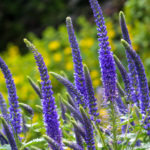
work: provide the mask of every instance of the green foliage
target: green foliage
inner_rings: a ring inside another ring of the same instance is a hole
[[[64,24],[58,27],[58,29],[54,29],[54,28],[50,26],[45,29],[42,34],[42,38],[38,38],[38,37],[32,33],[28,34],[29,39],[31,39],[38,49],[40,53],[44,56],[44,60],[47,66],[49,71],[54,71],[63,75],[66,74],[71,82],[73,79],[73,65],[70,45],[68,41],[68,37],[66,27]],[[37,94],[33,90],[30,85],[28,81],[28,76],[32,77],[32,81],[38,86],[39,75],[37,71],[37,67],[35,67],[35,62],[31,53],[27,53],[26,55],[22,56],[19,51],[19,47],[16,45],[10,45],[5,53],[2,54],[11,71],[12,71],[13,76],[17,89],[17,93],[19,97],[19,101],[25,103],[29,104],[33,108],[35,112],[35,116],[37,116],[38,110],[34,105],[40,105],[40,100]],[[80,46],[82,55],[84,60],[84,63],[88,63],[89,68],[92,68],[91,73],[94,89],[101,85],[100,77],[99,72],[100,72],[98,59],[97,54],[98,46],[97,37],[96,33],[95,26],[87,21],[84,17],[80,17],[76,22],[76,27],[78,27],[79,31],[77,34],[78,41]],[[57,93],[63,91],[63,94],[65,90],[62,85],[58,82],[54,78],[50,76],[51,81],[52,79],[53,90]],[[0,73],[1,81],[0,86],[0,90],[6,100],[8,99],[7,95],[7,91],[4,78],[1,72]],[[37,120],[37,117],[34,117],[33,120]],[[88,59],[92,57],[96,59]],[[57,97],[56,100],[57,102]]]
[[[29,147],[35,145],[37,146],[44,143],[45,142],[43,138],[38,138],[40,139],[34,139],[26,143],[23,143],[23,146],[19,149],[22,150],[27,147]]]
[[[12,71],[14,75],[14,79],[16,84],[19,97],[19,101],[27,103],[32,107],[35,112],[33,119],[26,112],[25,106],[22,105],[23,109],[22,110],[25,119],[24,126],[24,130],[26,131],[19,136],[23,137],[21,150],[27,147],[31,149],[42,149],[46,150],[48,145],[46,140],[41,137],[45,134],[45,130],[42,117],[42,109],[38,95],[36,95],[30,85],[26,76],[32,76],[35,85],[40,89],[38,85],[39,81],[38,82],[39,76],[37,72],[37,68],[34,68],[35,64],[31,52],[22,57],[19,52],[18,46],[12,44],[8,49],[7,53],[3,54],[7,64]],[[142,116],[139,109],[135,106],[132,107],[129,107],[130,110],[129,113],[123,116],[120,114],[115,114],[113,107],[111,111],[109,107],[106,113],[107,117],[104,116],[101,126],[98,124],[93,124],[95,131],[95,138],[97,147],[101,149],[105,149],[109,148],[121,150],[126,150],[130,149],[143,150],[150,148],[149,138],[144,128],[143,127]],[[72,61],[71,50],[69,46],[67,33],[65,25],[60,25],[57,30],[50,26],[45,29],[42,34],[42,38],[38,38],[35,34],[29,32],[28,36],[38,48],[40,53],[44,56],[45,61],[49,71],[58,72],[72,81],[73,79],[73,66]],[[148,50],[149,44],[148,40],[149,38],[149,19],[146,17],[150,10],[148,6],[149,2],[148,0],[139,1],[133,0],[128,0],[125,7],[127,21],[131,24],[128,28],[130,33],[133,40],[133,45],[136,51],[142,55],[147,69],[147,73],[150,73],[150,61],[148,57],[150,54]],[[92,79],[94,88],[101,86],[99,71],[98,56],[97,58],[98,43],[96,39],[97,37],[95,27],[96,26],[88,22],[84,17],[80,17],[77,21],[78,32],[77,36],[81,50],[82,55],[85,63],[92,69],[91,74]],[[112,49],[117,55],[120,54],[121,58],[124,56],[121,51],[122,48],[118,40],[118,36],[120,36],[120,31],[111,23],[113,22],[108,19],[106,23],[108,30],[109,41],[111,45]],[[75,138],[73,130],[72,119],[68,110],[66,113],[67,120],[64,124],[61,115],[59,119],[61,126],[65,143],[68,141],[75,141]],[[65,90],[60,83],[57,82],[54,78],[50,76],[52,81],[53,89],[57,95],[58,92],[63,93],[62,97],[66,99],[65,94]],[[6,92],[5,83],[2,76],[0,84],[0,90],[3,94],[7,101],[7,96]],[[121,130],[122,125],[127,125],[126,133],[122,135]],[[5,146],[0,146],[0,149],[5,149],[9,150],[11,148],[7,145],[3,145]],[[137,140],[141,140],[142,142],[140,147],[137,147],[136,144]],[[109,129],[108,130],[114,133],[110,135],[105,134],[105,130]],[[120,118],[125,121],[118,123],[118,121]],[[69,103],[63,100],[64,104],[68,105]],[[147,51],[143,55],[141,49],[145,51]],[[108,129],[107,126],[112,125],[112,128]],[[121,141],[121,143],[117,145],[117,141]],[[59,98],[56,97],[57,105]],[[132,122],[136,122],[133,127]],[[103,113],[100,113],[100,114],[102,118]],[[142,11],[138,12],[139,8]],[[59,115],[61,110],[58,110]],[[136,36],[132,37],[134,33]],[[114,143],[113,144],[112,139],[114,139]],[[0,72],[0,77],[2,75]],[[87,145],[84,143],[85,147]],[[135,15],[137,11],[137,15]],[[103,131],[101,127],[104,129]]]
[[[140,1],[134,0],[128,0],[126,3],[124,8],[126,16],[127,23],[129,24],[128,29],[129,27],[129,32],[131,35],[132,41],[135,46],[136,51],[140,54],[144,64],[145,64],[146,73],[147,75],[150,74],[150,61],[149,56],[150,58],[150,53],[149,49],[150,45],[149,41],[150,37],[150,25],[149,27],[150,21],[149,17],[150,11],[150,0],[144,0]],[[150,82],[149,78],[148,81],[149,82]],[[144,49],[144,54],[143,52]],[[135,35],[137,36],[134,36]]]
[[[11,149],[10,145],[2,145],[4,146],[0,146],[0,150],[11,150]]]

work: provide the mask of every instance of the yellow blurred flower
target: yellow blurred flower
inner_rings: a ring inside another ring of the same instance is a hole
[[[115,45],[111,39],[109,39],[109,43],[111,48],[111,51],[115,51],[116,46]]]
[[[56,62],[60,62],[62,60],[62,56],[61,53],[55,53],[53,56],[54,61]]]
[[[22,96],[20,98],[25,101],[25,99],[26,101],[28,96],[27,95],[28,90],[31,90],[26,86],[22,86],[22,88],[18,90],[18,93],[24,93],[20,95]]]
[[[24,138],[26,136],[24,135],[26,134],[22,133],[18,135],[20,136],[18,137]]]
[[[73,63],[72,62],[68,62],[67,64],[66,62],[66,68],[65,66],[66,70],[68,70],[68,71],[73,69]]]
[[[107,36],[108,34],[109,39],[113,39],[115,37],[115,33],[113,27],[113,25],[111,21],[107,21],[109,22],[106,22],[107,32],[108,30]]]
[[[66,47],[64,50],[64,54],[66,55],[70,55],[71,53],[71,48],[70,47]]]
[[[106,24],[107,30],[110,30],[108,29],[113,28],[113,23],[111,21],[107,21]]]
[[[129,34],[132,29],[131,25],[127,24],[127,27],[129,32]]]
[[[29,99],[34,100],[35,100],[36,96],[34,94],[30,94],[29,97]]]
[[[13,76],[14,80],[14,81],[16,85],[23,81],[23,76]]]
[[[53,41],[48,44],[48,48],[53,51],[57,50],[60,46],[60,42],[56,40],[54,41]]]
[[[133,41],[132,28],[132,26],[128,24],[127,27],[129,34],[130,32],[130,37],[131,41]]]
[[[99,113],[101,117],[102,116],[107,116],[108,114],[106,109],[100,109]]]
[[[99,78],[94,80],[93,79],[93,83],[92,81],[94,88],[95,88],[99,86],[100,86],[100,79]]]
[[[99,71],[96,70],[92,70],[90,73],[92,79],[93,79],[99,76]]]
[[[33,117],[33,123],[34,123],[38,121],[38,117],[39,115],[35,113]]]
[[[0,81],[3,82],[5,81],[5,79],[3,74],[0,70]]]
[[[83,38],[80,42],[80,46],[84,48],[91,48],[92,47],[94,43],[94,39],[92,38],[85,38],[84,40]]]
[[[133,43],[132,45],[134,50],[137,51],[139,50],[139,46],[138,45]]]
[[[109,30],[108,31],[108,36],[111,40],[112,39],[115,37],[115,33],[113,29]]]
[[[19,55],[19,50],[18,46],[14,45],[11,45],[8,49],[8,54],[13,57],[14,57]]]
[[[47,66],[50,65],[50,58],[44,57],[44,61]]]

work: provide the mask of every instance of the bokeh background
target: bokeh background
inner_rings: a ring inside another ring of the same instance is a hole
[[[73,81],[73,66],[70,45],[69,45],[67,32],[65,24],[65,19],[68,15],[72,17],[76,33],[84,63],[89,67],[93,85],[98,94],[100,93],[101,81],[100,71],[98,59],[98,48],[97,33],[92,12],[89,5],[88,0],[44,0],[40,1],[36,0],[27,1],[23,0],[16,1],[4,0],[0,2],[0,56],[5,60],[11,71],[17,88],[17,93],[19,97],[19,101],[29,104],[35,111],[33,122],[39,119],[38,112],[35,107],[36,104],[40,104],[40,100],[30,85],[26,77],[29,76],[37,83],[40,79],[33,55],[26,47],[23,41],[24,36],[35,44],[39,51],[43,56],[49,71],[53,71],[59,73],[65,72],[70,80]],[[145,66],[148,79],[150,83],[150,41],[149,43],[150,35],[150,0],[102,0],[100,1],[104,14],[110,43],[112,50],[121,60],[126,68],[127,64],[124,49],[120,42],[121,37],[121,32],[119,24],[118,15],[120,10],[123,10],[126,16],[128,27],[132,42],[134,48],[141,57]],[[57,103],[57,94],[60,93],[64,94],[66,89],[52,77],[51,77],[53,88]],[[0,71],[0,90],[8,104],[8,96],[4,78],[2,73]],[[121,81],[120,75],[118,75],[118,80]]]

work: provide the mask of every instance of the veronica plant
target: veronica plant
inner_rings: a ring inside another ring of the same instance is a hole
[[[99,52],[99,60],[101,69],[102,79],[104,90],[105,97],[106,99],[111,101],[115,101],[115,99],[117,95],[117,87],[116,83],[117,79],[115,65],[114,59],[111,51],[109,50],[111,49],[109,45],[108,39],[107,32],[106,28],[105,23],[102,12],[100,5],[99,5],[97,0],[89,0],[94,16],[96,24],[98,28],[97,27],[98,35],[98,40],[100,44],[99,45],[100,48],[98,52]]]
[[[0,143],[12,150],[36,149],[41,150],[41,149],[46,150],[48,147],[53,150],[62,150],[69,147],[74,150],[84,150],[82,149],[93,150],[104,149],[109,150],[142,149],[140,150],[148,149],[150,132],[149,91],[148,84],[143,65],[137,53],[133,50],[126,25],[124,16],[122,11],[119,16],[123,37],[122,43],[125,48],[128,64],[128,69],[126,70],[119,59],[119,58],[113,56],[108,40],[107,32],[104,19],[101,8],[97,0],[89,0],[94,16],[97,27],[99,46],[99,61],[101,70],[102,80],[104,90],[103,95],[106,105],[105,109],[108,108],[109,118],[105,118],[104,122],[99,120],[102,114],[98,112],[97,101],[99,100],[94,96],[96,95],[93,88],[89,70],[86,65],[83,65],[82,60],[81,53],[77,42],[72,23],[71,18],[67,17],[66,21],[70,44],[72,49],[72,53],[74,65],[74,77],[75,85],[63,74],[63,76],[53,72],[49,73],[67,88],[67,93],[65,98],[64,94],[60,94],[58,100],[60,101],[62,117],[58,118],[58,114],[60,111],[57,112],[55,99],[53,94],[51,81],[49,77],[48,71],[42,56],[37,50],[33,44],[26,39],[24,41],[29,49],[33,52],[40,74],[41,82],[39,87],[29,76],[28,79],[32,87],[38,95],[42,102],[42,106],[38,105],[37,107],[43,115],[44,126],[40,121],[30,126],[24,119],[23,126],[27,127],[23,134],[27,134],[29,128],[30,128],[29,132],[33,131],[33,133],[41,131],[38,139],[27,139],[28,136],[25,136],[19,140],[21,144],[19,144],[15,137],[16,133],[20,133],[21,129],[21,116],[18,104],[15,85],[10,72],[4,61],[0,57],[0,67],[5,77],[8,90],[10,110],[8,111],[4,100],[0,94],[0,106],[3,117],[0,117],[4,128],[4,135],[0,133]],[[123,89],[122,84],[118,83],[115,62],[119,69],[124,83],[124,87]],[[21,108],[25,109],[32,117],[34,114],[33,109],[26,104],[20,103]],[[11,128],[15,130],[15,132],[11,132]],[[9,118],[11,123],[9,123],[8,114],[10,114]],[[46,128],[46,135],[43,134]],[[61,125],[63,129],[59,129]],[[23,113],[24,118],[25,114]]]
[[[70,17],[67,17],[66,21],[67,31],[68,29],[69,40],[71,45],[72,51],[72,53],[74,65],[75,74],[74,72],[75,83],[76,87],[84,97],[84,101],[81,103],[80,101],[79,105],[80,103],[85,107],[87,107],[88,102],[87,95],[87,91],[85,83],[85,78],[83,70],[82,57],[81,58],[79,47],[75,36],[73,27],[72,22]]]
[[[139,85],[139,81],[137,75],[137,71],[135,65],[135,63],[130,53],[126,50],[126,54],[128,63],[128,67],[129,71],[130,81],[132,84],[132,92],[134,95],[133,101],[137,104],[139,103],[140,97]],[[129,36],[128,30],[126,24],[125,17],[123,13],[124,12],[120,12],[119,16],[120,24],[122,32],[123,39],[127,41],[130,45],[132,48],[132,44]]]
[[[47,135],[57,142],[62,150],[62,146],[61,139],[61,131],[59,127],[58,115],[57,115],[55,103],[53,95],[52,87],[51,82],[49,79],[49,74],[48,76],[47,68],[45,64],[42,56],[36,49],[28,40],[24,39],[24,41],[29,49],[31,49],[34,55],[34,57],[36,61],[40,74],[42,82],[41,80],[41,82],[42,88],[41,86],[42,99],[41,99],[43,107],[43,113],[44,121],[46,129]],[[54,149],[53,145],[50,146]]]
[[[12,77],[12,75],[9,69],[8,68],[8,67],[1,57],[0,58],[0,67],[3,73],[5,78],[8,91],[9,99],[10,109],[9,107],[10,121],[13,127],[14,132],[16,133],[20,133],[21,131],[21,115],[18,103],[18,97],[16,91],[16,89],[14,81]]]

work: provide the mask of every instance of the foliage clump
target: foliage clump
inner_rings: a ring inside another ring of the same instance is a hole
[[[70,16],[66,18],[67,28],[71,47],[74,66],[74,84],[69,80],[64,72],[60,75],[51,71],[50,74],[66,87],[68,93],[66,94],[67,100],[64,97],[64,95],[59,94],[59,98],[61,107],[61,115],[57,109],[54,96],[52,89],[52,85],[47,68],[44,61],[43,57],[33,44],[26,39],[24,41],[27,47],[32,51],[37,65],[41,80],[38,85],[29,77],[28,78],[29,82],[39,97],[42,105],[37,105],[37,107],[43,116],[43,120],[33,124],[32,120],[34,113],[31,107],[26,104],[19,103],[13,78],[11,73],[3,59],[0,56],[0,67],[6,80],[9,98],[9,109],[8,111],[2,95],[0,95],[0,108],[2,113],[0,119],[4,129],[4,133],[0,132],[0,141],[3,149],[21,150],[26,149],[45,149],[62,150],[68,147],[75,150],[81,150],[86,149],[91,150],[104,149],[108,150],[141,149],[148,149],[149,145],[150,127],[150,114],[149,110],[150,106],[149,91],[148,84],[143,64],[138,54],[134,51],[127,28],[123,12],[120,12],[119,17],[123,38],[121,42],[124,46],[128,63],[128,72],[116,55],[114,56],[108,40],[107,31],[101,8],[97,0],[89,0],[94,16],[97,27],[97,33],[99,45],[98,53],[99,55],[98,59],[100,64],[103,87],[103,91],[102,93],[104,101],[103,107],[107,109],[109,117],[104,121],[100,120],[97,105],[97,101],[95,97],[94,90],[88,67],[83,64],[78,43],[75,34]],[[117,78],[116,66],[118,67],[121,74],[124,85],[124,90],[119,84]],[[28,141],[29,132],[37,133],[38,138],[34,139],[31,137]],[[59,48],[59,45],[55,43],[55,45],[49,45],[49,47],[55,50],[55,46]],[[23,109],[21,113],[19,106]]]

